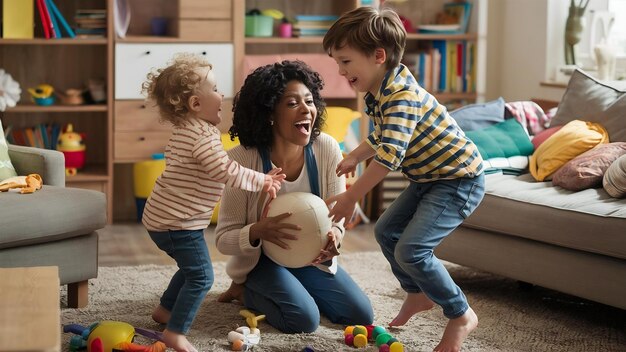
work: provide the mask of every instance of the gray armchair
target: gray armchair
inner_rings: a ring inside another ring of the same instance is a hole
[[[98,236],[96,230],[104,227],[106,222],[106,199],[103,193],[94,191],[65,187],[64,155],[60,152],[35,148],[9,145],[9,157],[19,176],[37,172],[43,177],[44,185],[41,189],[31,194],[21,194],[14,192],[0,193],[0,267],[59,266],[60,284],[68,284],[68,307],[85,307],[88,301],[88,280],[97,277],[98,265]]]

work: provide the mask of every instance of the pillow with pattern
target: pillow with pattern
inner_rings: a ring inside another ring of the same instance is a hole
[[[8,154],[8,145],[4,135],[4,129],[3,131],[1,120],[0,123],[0,181],[11,177],[18,176],[12,164]]]

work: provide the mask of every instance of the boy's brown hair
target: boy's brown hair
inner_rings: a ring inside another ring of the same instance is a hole
[[[168,67],[158,69],[148,73],[147,79],[142,85],[142,92],[147,95],[147,98],[154,101],[159,109],[161,119],[169,122],[176,126],[180,126],[182,122],[186,119],[189,112],[188,102],[190,97],[196,93],[201,84],[206,78],[208,74],[201,74],[200,69],[205,67],[212,71],[212,65],[203,57],[199,55],[188,53],[177,54]]]
[[[339,49],[347,45],[352,48],[361,52],[368,56],[372,55],[376,49],[381,47],[385,50],[387,57],[387,61],[386,66],[388,70],[398,66],[402,57],[406,43],[406,31],[398,15],[392,10],[387,8],[380,10],[370,7],[360,7],[342,15],[331,27],[324,37],[323,44],[324,50],[330,54],[330,49]]]

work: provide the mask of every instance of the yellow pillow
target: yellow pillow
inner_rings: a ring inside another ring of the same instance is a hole
[[[562,166],[570,160],[601,143],[609,143],[608,132],[599,123],[586,122],[578,120],[574,120],[568,123],[539,146],[531,156],[529,162],[529,170],[533,177],[538,181],[543,181],[547,179]]]

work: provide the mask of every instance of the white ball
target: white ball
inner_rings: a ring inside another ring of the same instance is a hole
[[[332,225],[331,219],[328,217],[329,211],[324,201],[313,194],[304,192],[292,192],[280,195],[268,204],[267,217],[273,217],[289,211],[293,214],[280,222],[299,225],[302,230],[295,230],[287,229],[282,231],[298,236],[297,240],[284,240],[291,248],[284,249],[275,244],[264,240],[262,246],[265,255],[278,264],[290,268],[299,268],[308,265],[317,257],[328,242],[328,234]]]

